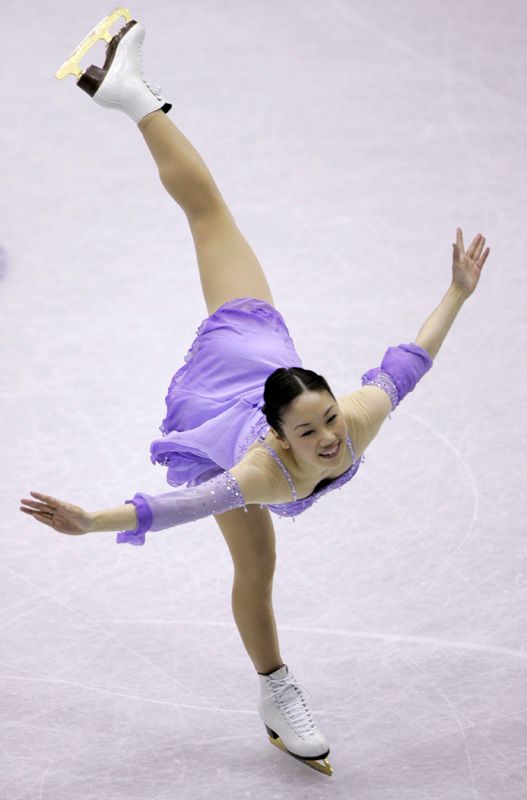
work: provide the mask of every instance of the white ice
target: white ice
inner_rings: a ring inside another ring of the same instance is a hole
[[[492,249],[477,290],[463,307],[428,374],[383,426],[356,478],[293,522],[273,516],[279,545],[274,599],[283,656],[309,694],[313,713],[331,743],[332,778],[316,773],[271,746],[257,712],[258,680],[231,617],[231,556],[213,519],[147,536],[144,548],[116,544],[113,532],[75,538],[55,533],[19,512],[19,499],[39,490],[93,510],[117,506],[136,492],[167,492],[164,468],[151,466],[148,449],[163,417],[165,391],[206,314],[192,241],[184,214],[163,189],[144,141],[127,116],[100,108],[68,78],[60,83],[53,75],[82,37],[113,7],[89,2],[19,4],[10,0],[2,6],[0,40],[2,132],[0,317],[2,535],[0,651],[0,797],[12,800],[236,799],[267,800],[523,800],[527,795],[527,591],[525,465],[527,246],[527,8],[523,2],[386,0],[134,2],[131,15],[145,24],[144,73],[173,103],[171,117],[202,154],[263,267],[305,366],[324,374],[336,393],[352,392],[389,346],[411,341],[448,288],[456,226],[463,228],[466,244],[480,231]]]

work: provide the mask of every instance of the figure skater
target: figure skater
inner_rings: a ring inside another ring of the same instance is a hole
[[[208,317],[203,321],[181,368],[173,375],[166,398],[167,414],[150,449],[152,462],[167,466],[167,482],[176,489],[154,497],[140,492],[116,508],[89,513],[77,506],[35,491],[19,509],[60,533],[71,535],[118,530],[117,541],[142,546],[147,531],[158,531],[213,515],[226,541],[234,564],[232,611],[245,648],[259,676],[260,699],[258,709],[272,743],[312,767],[330,776],[329,743],[313,718],[303,689],[281,656],[272,602],[272,585],[275,566],[275,535],[270,512],[295,518],[325,494],[344,485],[356,474],[366,449],[392,411],[428,370],[463,303],[474,292],[489,251],[479,233],[465,253],[462,231],[458,227],[453,252],[452,283],[441,302],[421,328],[414,342],[388,348],[380,366],[365,372],[360,389],[337,398],[323,376],[303,368],[282,315],[277,310],[261,265],[239,229],[201,156],[167,116],[172,106],[143,79],[141,51],[145,30],[125,9],[118,9],[96,26],[56,75],[75,74],[78,83],[100,106],[125,112],[138,127],[158,167],[161,183],[186,214],[195,246]],[[80,60],[100,37],[108,41],[104,67],[91,66],[82,73]],[[127,23],[112,37],[109,27],[122,16]]]

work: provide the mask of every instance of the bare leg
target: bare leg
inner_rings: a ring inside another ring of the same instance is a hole
[[[241,508],[215,516],[217,522],[228,544],[234,564],[234,578],[232,592],[232,607],[235,620],[243,642],[257,672],[268,673],[283,665],[280,651],[277,631],[272,602],[272,584],[276,560],[274,527],[268,509],[261,509],[257,506],[249,505],[247,513]]]
[[[263,270],[255,254],[240,231],[203,159],[188,140],[162,111],[156,111],[143,118],[138,126],[156,162],[162,184],[181,207],[187,216],[195,246],[205,302],[210,315],[226,301],[239,297],[252,297],[264,300],[274,306],[272,295]]]
[[[211,174],[202,158],[190,142],[168,117],[161,111],[157,111],[142,118],[138,126],[157,165],[161,181],[169,193],[183,209],[189,218],[208,210],[213,206],[224,202],[220,192]]]

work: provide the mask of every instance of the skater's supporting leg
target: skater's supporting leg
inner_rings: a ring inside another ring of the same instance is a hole
[[[241,508],[215,516],[217,522],[228,544],[234,564],[234,578],[232,592],[232,605],[234,617],[243,642],[257,672],[268,673],[283,665],[279,647],[278,636],[272,603],[272,584],[276,560],[274,527],[268,509],[261,509],[257,506],[249,505],[247,513]]]
[[[254,252],[240,231],[203,159],[188,140],[161,110],[144,116],[138,126],[156,162],[162,184],[181,207],[187,216],[195,246],[205,302],[209,315],[228,300],[240,297],[252,297],[263,300],[274,306],[274,301],[264,272]]]

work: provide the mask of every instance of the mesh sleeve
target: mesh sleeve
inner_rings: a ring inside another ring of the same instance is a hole
[[[184,524],[214,514],[222,513],[246,505],[238,483],[228,470],[197,486],[179,486],[175,490],[154,496],[137,492],[133,499],[124,501],[134,503],[138,514],[138,527],[133,531],[122,531],[117,534],[116,543],[127,543],[135,545],[144,545],[146,531],[156,531]]]

